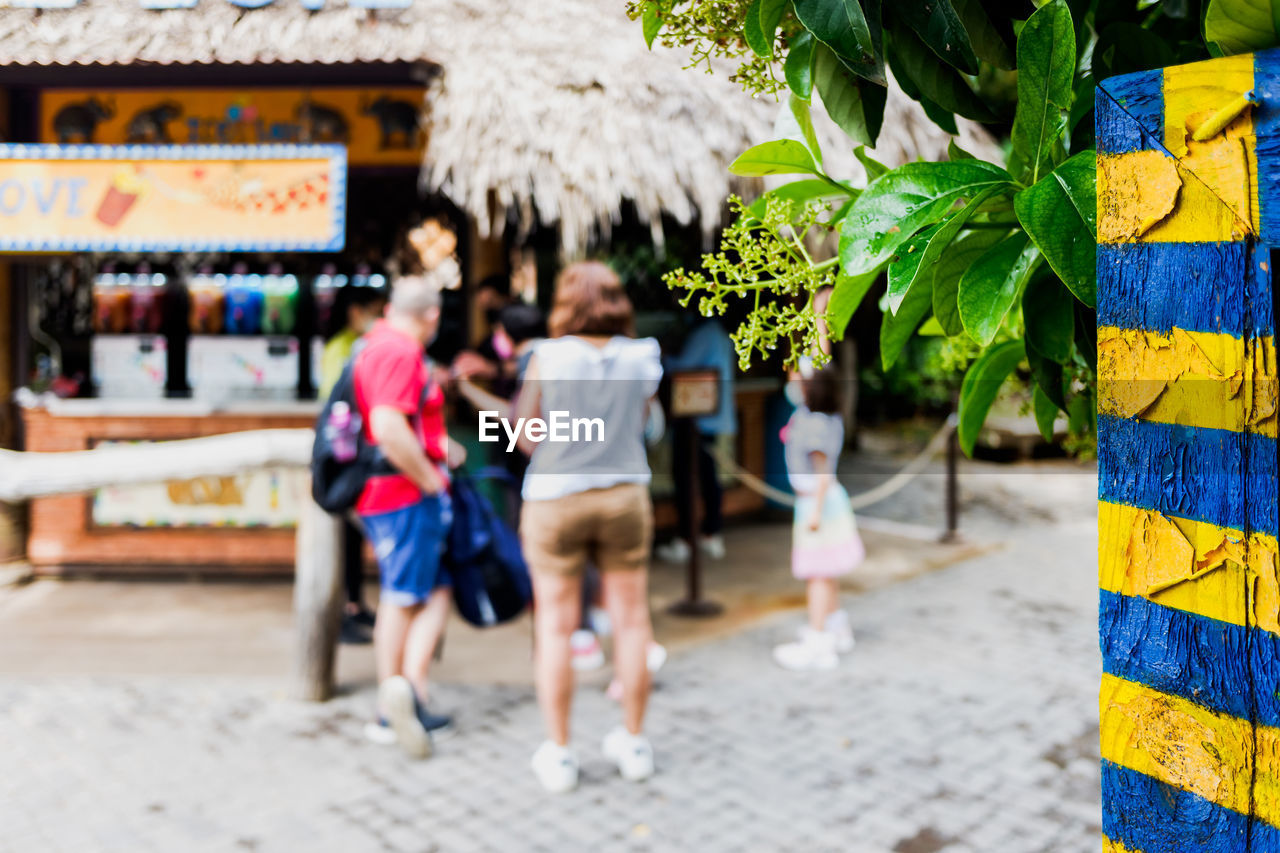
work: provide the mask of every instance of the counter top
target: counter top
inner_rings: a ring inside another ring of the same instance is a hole
[[[64,399],[48,394],[37,395],[23,388],[14,396],[21,407],[30,409],[39,408],[57,417],[204,417],[220,415],[239,416],[318,416],[322,404],[319,400],[301,401],[242,400],[220,402],[192,399],[120,399],[78,398]]]

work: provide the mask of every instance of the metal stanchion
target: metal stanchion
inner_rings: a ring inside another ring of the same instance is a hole
[[[677,464],[683,469],[683,483],[677,486],[685,488],[690,510],[681,530],[689,545],[686,596],[669,607],[671,614],[689,617],[712,617],[723,613],[723,605],[704,598],[696,518],[700,497],[698,474],[698,435],[696,417],[715,414],[718,410],[719,392],[719,374],[714,370],[696,369],[672,372],[669,410],[674,420]]]

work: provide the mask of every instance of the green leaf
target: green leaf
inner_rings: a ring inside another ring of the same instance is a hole
[[[1036,11],[1023,26],[1017,41],[1017,85],[1018,101],[1012,129],[1013,159],[1024,167],[1033,182],[1037,180],[1054,144],[1065,131],[1073,95],[1072,86],[1076,61],[1075,36],[1070,12],[1062,0],[1055,0]]]
[[[662,23],[657,2],[648,2],[643,5],[642,19],[643,34],[647,45],[651,50],[654,41],[661,29]]]
[[[959,147],[956,143],[955,139],[948,140],[948,159],[953,162],[959,160],[970,160],[977,159],[974,155]]]
[[[1273,3],[1268,0],[1209,0],[1204,16],[1204,34],[1206,41],[1215,46],[1225,55],[1241,54],[1276,46],[1278,42],[1278,26],[1273,14]]]
[[[1085,432],[1092,433],[1096,431],[1096,408],[1093,395],[1086,391],[1072,397],[1066,408],[1069,420],[1069,429],[1073,432],[1078,433]]]
[[[839,58],[825,44],[816,47],[813,77],[814,85],[830,118],[854,141],[863,144],[874,145],[882,124],[887,89],[853,74]]]
[[[760,9],[760,29],[767,38],[768,46],[767,51],[764,56],[773,57],[774,53],[775,38],[777,29],[786,10],[789,0],[761,0]]]
[[[912,285],[918,280],[922,262],[926,256],[926,248],[944,226],[936,223],[924,229],[907,241],[892,258],[888,266],[887,287],[886,293],[888,313],[897,314],[905,298],[910,292]]]
[[[749,48],[759,56],[766,57],[771,56],[771,37],[765,35],[761,25],[761,12],[762,0],[752,0],[747,10],[743,27],[743,36]]]
[[[957,436],[961,447],[967,455],[972,456],[974,445],[989,412],[1004,382],[1025,355],[1022,341],[1007,341],[985,350],[970,367],[964,378],[959,396]]]
[[[837,276],[833,292],[828,307],[831,327],[843,329],[847,327],[852,317],[870,289],[883,271],[883,266],[859,275],[851,276],[841,272]]]
[[[955,115],[922,95],[918,100],[927,117],[946,133],[954,136],[959,132],[956,122]]]
[[[964,330],[958,307],[958,295],[959,283],[963,275],[983,253],[1007,234],[997,229],[984,228],[961,235],[943,254],[934,266],[932,303],[935,316],[948,336],[963,334]]]
[[[1057,405],[1050,399],[1038,385],[1033,388],[1033,410],[1038,429],[1046,442],[1053,443],[1055,436],[1054,428],[1059,409]]]
[[[888,167],[872,158],[869,154],[866,145],[859,145],[854,150],[855,156],[863,166],[867,176],[867,182],[869,183],[884,174],[890,171]]]
[[[968,200],[964,207],[949,216],[933,233],[919,252],[919,257],[913,260],[910,279],[894,279],[895,263],[890,264],[888,296],[890,308],[894,312],[909,288],[922,276],[926,276],[931,280],[935,263],[976,210],[1003,187],[993,186],[981,190]],[[913,252],[913,242],[907,243],[906,252]],[[900,251],[896,257],[904,254]]]
[[[803,99],[810,100],[812,95],[812,70],[815,41],[811,33],[806,30],[798,34],[792,41],[784,65],[784,75],[791,92]]]
[[[894,5],[895,11],[931,50],[943,61],[966,74],[975,75],[979,72],[978,60],[971,45],[969,35],[956,10],[950,0],[935,0],[926,3],[905,2]]]
[[[728,168],[731,173],[739,176],[754,177],[777,174],[809,174],[820,175],[812,156],[804,144],[795,140],[784,139],[764,143],[750,148],[736,159]]]
[[[948,335],[935,316],[928,319],[918,330],[918,334],[922,336],[931,336],[940,337]]]
[[[973,91],[966,79],[952,67],[940,61],[912,30],[900,25],[889,29],[890,43],[887,53],[894,75],[908,95],[917,92],[917,97],[926,98],[948,111],[974,120],[990,122],[996,118],[984,99]]]
[[[1125,21],[1111,24],[1101,31],[1094,47],[1091,66],[1093,75],[1104,78],[1117,75],[1160,68],[1177,63],[1175,51],[1169,43],[1146,28],[1132,22]]]
[[[857,0],[794,0],[794,8],[797,18],[814,37],[831,48],[856,74],[883,85],[886,81],[882,58],[876,49],[870,26]]]
[[[788,94],[788,107],[802,134],[806,145],[820,168],[823,164],[823,158],[819,142],[813,124],[810,105],[808,101],[798,97],[793,93]]]
[[[1015,196],[1015,209],[1018,219],[1056,273],[1080,301],[1091,307],[1095,306],[1096,273],[1096,154],[1089,149],[1070,158],[1034,185]]]
[[[1028,241],[1025,234],[1015,232],[988,249],[961,277],[957,298],[958,309],[965,331],[977,342],[985,346],[993,340],[1009,310],[1022,290],[1039,259],[1038,249]]]
[[[1026,342],[1029,350],[1034,350],[1044,356],[1065,365],[1071,358],[1074,336],[1074,307],[1072,294],[1054,274],[1041,274],[1034,277],[1023,296],[1022,309]]]
[[[981,0],[952,0],[952,4],[960,18],[968,34],[974,51],[978,58],[998,68],[1009,70],[1014,67],[1014,54],[1008,42],[1001,36],[984,9]]]
[[[883,175],[872,182],[855,203],[843,226],[839,251],[841,267],[853,275],[876,267],[889,258],[898,247],[923,227],[943,218],[958,200],[971,197],[994,185],[1006,189],[1011,186],[1009,174],[996,165],[981,160],[967,160],[956,162],[928,162],[908,163]]]
[[[901,302],[896,313],[889,311],[883,312],[880,336],[880,350],[883,369],[888,370],[898,358],[903,348],[923,319],[930,313],[932,290],[927,281],[917,281]]]
[[[1064,390],[1064,372],[1063,365],[1044,357],[1032,349],[1028,348],[1026,354],[1029,365],[1037,387],[1041,389],[1049,399],[1062,410],[1066,409]]]

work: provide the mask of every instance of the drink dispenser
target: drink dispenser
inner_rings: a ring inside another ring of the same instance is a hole
[[[225,302],[225,330],[228,334],[243,335],[257,335],[263,332],[262,324],[265,300],[265,294],[263,277],[255,274],[247,275],[242,272],[236,272],[227,279]]]
[[[226,281],[226,277],[222,275],[214,276],[207,267],[191,279],[189,287],[189,323],[191,335],[211,335],[221,333],[223,328]]]
[[[268,275],[264,284],[265,294],[265,314],[263,320],[263,332],[268,335],[284,336],[293,334],[297,323],[299,287],[296,276],[276,274]]]

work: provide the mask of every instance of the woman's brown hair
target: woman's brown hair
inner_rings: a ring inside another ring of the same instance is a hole
[[[813,412],[829,414],[838,414],[840,409],[840,390],[834,366],[829,365],[821,369],[817,369],[807,378],[803,380],[803,394],[806,408]]]
[[[557,280],[552,307],[548,320],[548,328],[552,337],[571,335],[617,335],[634,336],[634,310],[617,275],[604,263],[591,261],[574,263],[563,270]]]

